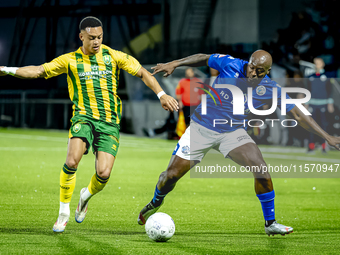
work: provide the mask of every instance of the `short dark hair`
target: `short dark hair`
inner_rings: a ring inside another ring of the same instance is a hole
[[[97,27],[101,26],[102,28],[102,23],[98,18],[91,16],[87,16],[89,17],[86,17],[80,22],[79,27],[79,31],[84,30],[88,27]]]

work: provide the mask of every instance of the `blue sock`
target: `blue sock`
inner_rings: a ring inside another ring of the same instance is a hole
[[[167,194],[169,192],[165,193],[162,193],[162,192],[158,190],[157,185],[156,186],[153,199],[152,200],[153,205],[156,207],[158,207],[162,202],[164,198]]]
[[[274,189],[273,191],[266,193],[257,195],[261,203],[262,207],[262,209],[265,221],[271,221],[275,220],[274,201],[275,196]]]

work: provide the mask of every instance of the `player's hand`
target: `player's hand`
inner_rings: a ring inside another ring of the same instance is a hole
[[[333,147],[336,148],[339,152],[340,150],[340,137],[329,136],[331,137],[327,139],[328,144]]]
[[[4,76],[7,75],[5,72],[1,71],[1,69],[5,66],[0,66],[0,72],[0,76]]]
[[[176,100],[172,97],[168,95],[164,94],[165,95],[161,96],[160,101],[163,108],[168,111],[170,110],[171,112],[176,111],[178,111],[179,108],[177,100]]]
[[[158,65],[150,68],[154,70],[153,71],[152,75],[154,75],[160,72],[164,72],[166,73],[162,76],[165,77],[166,77],[172,74],[174,71],[176,67],[175,66],[172,62],[168,62],[170,63],[162,64],[156,64]]]

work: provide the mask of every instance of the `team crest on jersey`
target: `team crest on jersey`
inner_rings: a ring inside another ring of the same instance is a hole
[[[256,91],[257,95],[261,96],[265,94],[266,93],[266,89],[262,84],[260,87],[259,85],[256,89]]]
[[[105,55],[103,58],[105,64],[108,65],[111,63],[112,59],[110,55]]]
[[[73,128],[73,130],[75,133],[79,132],[81,128],[81,124],[77,123]]]
[[[189,154],[190,152],[190,147],[189,146],[186,146],[182,147],[182,153],[185,154]]]

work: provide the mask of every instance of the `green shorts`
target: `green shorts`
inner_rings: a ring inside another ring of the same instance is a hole
[[[119,128],[108,123],[94,119],[88,117],[84,115],[74,116],[71,120],[72,124],[69,131],[69,138],[77,137],[79,138],[83,138],[87,145],[85,154],[87,154],[91,145],[93,152],[101,151],[106,152],[116,157],[118,151],[119,143]]]

